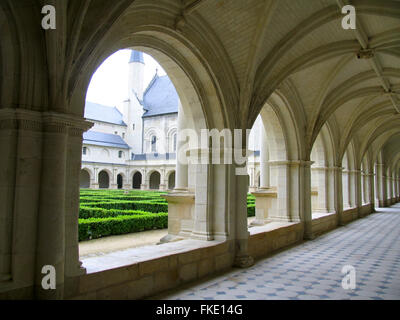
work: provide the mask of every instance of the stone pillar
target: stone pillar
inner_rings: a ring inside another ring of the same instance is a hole
[[[360,209],[362,206],[362,191],[363,193],[361,179],[362,179],[361,172],[360,170],[355,170],[353,171],[352,172],[352,183],[354,180],[353,186],[355,199],[353,200],[355,201],[354,204],[358,209],[358,217],[360,217]]]
[[[256,197],[255,206],[255,212],[256,216],[255,220],[250,224],[253,226],[257,226],[264,225],[272,220],[268,217],[273,214],[272,213],[277,211],[277,199],[278,195],[276,189],[277,188],[268,188],[270,189],[265,189],[254,192],[251,193]]]
[[[12,280],[12,253],[13,231],[13,225],[15,177],[16,172],[17,148],[18,135],[17,128],[17,121],[13,119],[13,115],[11,112],[7,113],[4,109],[0,111],[0,148],[2,155],[0,158],[0,240],[0,283]]]
[[[317,202],[313,211],[322,213],[326,213],[330,211],[329,208],[329,198],[328,200],[329,192],[328,178],[329,172],[329,168],[323,167],[312,167],[311,170],[314,175],[316,178],[318,183],[318,187],[317,192],[318,190],[317,198]]]
[[[210,187],[211,183],[210,170],[211,164],[207,164],[211,162],[210,149],[199,149],[199,157],[202,159],[208,159],[208,161],[203,161],[195,165],[196,167],[196,177],[195,200],[195,206],[193,224],[193,230],[191,236],[191,238],[202,240],[213,240],[212,227],[212,221],[210,205]],[[246,190],[246,196],[247,194],[247,188]],[[247,175],[246,180],[247,182]]]
[[[94,176],[92,186],[93,189],[99,189],[99,175],[98,168],[96,167],[93,168]]]
[[[141,190],[148,190],[149,188],[149,178],[147,176],[147,170],[145,167],[142,171],[143,173],[142,178],[142,182],[141,187],[140,185]]]
[[[350,175],[348,170],[343,170],[342,173],[342,179],[343,191],[342,189],[343,195],[343,209],[347,209],[351,207],[351,201],[350,182]]]
[[[269,162],[268,143],[266,133],[264,126],[262,126],[261,131],[260,155],[260,185],[259,190],[268,189],[270,186],[270,173]]]
[[[376,166],[376,181],[377,191],[376,189],[377,194],[377,198],[379,202],[379,207],[386,207],[387,205],[387,189],[386,178],[384,175],[384,164],[382,163],[377,163]]]
[[[337,215],[338,223],[338,225],[342,225],[344,224],[342,215],[343,213],[343,185],[342,181],[343,175],[343,168],[339,166],[338,167],[334,167],[332,168],[334,175],[334,203],[335,211]]]
[[[166,180],[165,175],[165,169],[162,168],[160,171],[160,181],[159,190],[162,191],[166,190],[167,188],[168,181]]]
[[[115,168],[113,168],[111,172],[111,176],[109,182],[110,182],[109,189],[118,189],[117,178],[117,169]]]
[[[68,132],[66,174],[65,207],[65,278],[72,278],[84,274],[87,270],[82,267],[82,263],[79,259],[78,230],[80,187],[79,175],[81,168],[81,153],[83,137],[83,133],[93,126],[93,122],[78,121],[73,125],[76,127],[70,127]],[[66,285],[68,282],[66,279]]]
[[[248,181],[247,176],[243,175],[239,175],[235,171],[236,200],[235,205],[236,210],[235,219],[235,253],[234,266],[242,268],[251,267],[254,263],[254,259],[248,253],[248,241],[249,235],[247,219],[247,199]],[[245,163],[244,166],[239,166],[235,168],[243,168],[247,165]]]
[[[375,186],[374,184],[375,176],[372,169],[369,171],[373,173],[367,173],[367,177],[368,183],[367,181],[368,187],[368,191],[367,198],[371,206],[372,212],[375,212]]]
[[[281,221],[285,222],[290,221],[289,210],[289,195],[290,189],[289,184],[290,166],[289,168],[290,161],[270,161],[269,164],[271,172],[271,188],[276,191],[277,195],[276,204],[276,210],[274,210],[274,206],[269,210],[268,215],[268,219],[272,221]]]
[[[311,166],[313,162],[309,161],[300,161],[298,165],[299,167],[299,182],[300,189],[298,193],[300,198],[300,212],[299,216],[303,218],[304,226],[304,239],[315,239],[312,230],[312,221],[311,198]],[[297,168],[297,163],[295,167],[294,165],[293,169]],[[295,189],[296,185],[290,187]],[[290,193],[290,198],[292,198],[292,193]],[[290,208],[292,209],[292,205]]]
[[[59,117],[49,114],[44,117],[42,171],[40,185],[40,200],[37,224],[36,263],[36,271],[35,292],[38,299],[62,299],[64,295],[65,253],[66,244],[65,241],[66,236],[65,231],[65,206],[66,178],[67,174],[66,169],[67,148],[68,136],[68,127]],[[43,276],[41,272],[43,267],[49,265],[54,267],[56,272],[56,290],[44,290],[41,284]]]
[[[166,195],[161,196],[166,199],[168,203],[168,235],[160,239],[160,243],[172,242],[184,239],[185,237],[189,237],[192,231],[193,223],[194,209],[195,199],[195,195],[186,192],[180,194],[176,192],[174,193],[170,193]]]
[[[180,102],[178,108],[178,117],[177,126],[178,124],[177,150],[176,154],[177,154],[176,168],[175,177],[175,186],[174,190],[179,193],[188,191],[188,169],[187,158],[183,159],[180,157],[187,156],[182,154],[178,151],[181,151],[186,142],[179,139],[179,132],[186,128],[186,122],[187,122],[183,108]]]

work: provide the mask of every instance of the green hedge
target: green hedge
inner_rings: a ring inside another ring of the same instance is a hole
[[[119,216],[130,215],[128,216],[139,215],[158,214],[160,213],[153,213],[145,211],[139,210],[130,210],[110,209],[98,208],[90,207],[86,207],[82,205],[80,208],[79,214],[79,218],[81,219],[98,218],[106,218]]]
[[[161,213],[159,214],[138,215],[128,216],[122,216],[107,218],[101,218],[79,219],[79,241],[94,239],[112,235],[119,235],[155,229],[163,229],[168,227],[168,213]]]
[[[255,215],[255,204],[248,204],[247,207],[247,216],[250,217],[254,217]]]
[[[99,202],[86,202],[81,206],[88,207],[108,209],[129,210],[140,210],[148,212],[156,213],[161,212],[168,212],[168,206],[167,202],[163,202],[139,201],[127,201],[119,200],[121,201]]]

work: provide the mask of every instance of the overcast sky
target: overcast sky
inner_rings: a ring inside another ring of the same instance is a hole
[[[128,64],[132,50],[120,50],[109,57],[97,70],[93,76],[90,83],[87,94],[86,99],[88,101],[110,106],[116,106],[128,98]],[[148,84],[154,76],[156,68],[158,69],[158,75],[165,75],[165,72],[162,68],[151,56],[144,54],[145,69],[144,82],[144,88],[146,88]]]

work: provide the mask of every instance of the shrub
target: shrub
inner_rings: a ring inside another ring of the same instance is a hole
[[[158,229],[163,229],[168,227],[168,213],[161,213],[159,214],[150,214],[127,216],[122,216],[107,218],[101,218],[79,219],[79,241],[100,238],[105,236],[125,234],[147,230]]]
[[[254,217],[255,215],[255,204],[248,204],[247,209],[247,216],[250,217]]]

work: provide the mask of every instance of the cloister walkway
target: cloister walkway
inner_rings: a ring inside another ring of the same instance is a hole
[[[177,291],[173,291],[151,298],[155,299],[202,300],[273,299],[298,299],[302,300],[327,299],[400,299],[400,203],[388,208],[381,208],[375,213],[332,231],[315,239],[283,251],[265,259],[260,260],[252,267],[244,270],[236,269],[222,275],[207,280],[200,283],[188,285]],[[344,290],[342,286],[342,279],[346,276],[342,272],[342,268],[347,265],[352,265],[356,271],[356,289]]]

